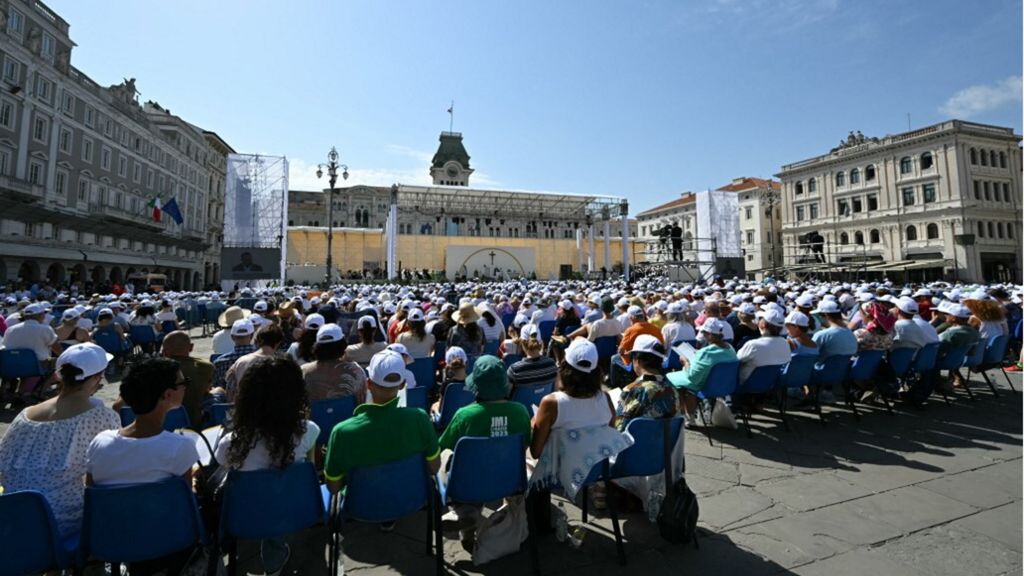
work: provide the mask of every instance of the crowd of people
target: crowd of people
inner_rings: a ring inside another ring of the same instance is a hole
[[[181,407],[195,430],[215,424],[214,406],[231,404],[231,414],[213,446],[216,461],[235,470],[282,469],[297,461],[315,462],[329,491],[341,491],[351,471],[422,454],[431,472],[444,471],[460,438],[522,435],[534,485],[561,486],[571,498],[579,489],[570,472],[579,462],[601,460],[630,445],[628,426],[633,419],[682,417],[688,426],[710,425],[698,398],[716,364],[738,361],[740,384],[760,366],[785,365],[796,354],[824,358],[939,344],[940,354],[1006,336],[1012,339],[1010,371],[1020,369],[1021,287],[1005,285],[894,285],[890,283],[784,282],[759,283],[717,278],[705,284],[672,283],[661,277],[630,284],[617,281],[454,283],[410,286],[345,284],[320,292],[298,287],[230,292],[80,295],[21,292],[1,295],[0,333],[4,350],[32,351],[38,374],[4,381],[3,407],[19,411],[0,443],[0,484],[6,492],[37,490],[48,498],[62,536],[80,529],[85,486],[150,482],[178,475],[190,481],[200,457],[194,440],[165,430],[165,416]],[[880,395],[920,406],[934,390],[949,392],[969,382],[955,369],[948,377],[923,378],[910,387],[889,386],[890,374],[815,394],[815,402],[872,401]],[[443,517],[443,527],[472,552],[483,514],[480,506],[456,503]],[[211,358],[195,357],[196,330],[181,324],[179,310],[201,309],[216,316]],[[353,396],[353,415],[324,432],[309,416],[312,402]],[[264,572],[274,573],[290,560],[286,540],[259,542]],[[439,412],[452,385],[466,389],[476,401],[460,407],[445,427],[439,427]],[[659,504],[651,483],[620,483],[648,511]],[[112,374],[121,374],[119,398],[109,407],[93,396]],[[548,387],[536,406],[512,401],[518,387]],[[799,405],[812,400],[812,389],[794,389],[784,401]],[[605,486],[591,490],[595,509],[604,507]],[[188,560],[185,553],[159,560],[165,568]],[[416,406],[410,390],[425,388],[426,405]],[[125,426],[117,411],[127,407],[135,418]],[[317,448],[322,431],[330,441]],[[413,372],[426,359],[431,368]],[[153,337],[137,338],[141,328]]]

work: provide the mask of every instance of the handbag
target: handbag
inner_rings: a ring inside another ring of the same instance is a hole
[[[664,461],[665,496],[658,514],[657,523],[661,536],[667,541],[673,543],[686,543],[692,540],[696,548],[699,548],[697,524],[699,516],[699,507],[696,496],[688,487],[685,481],[685,474],[673,483],[671,477],[670,419],[662,420]]]
[[[734,414],[722,398],[717,398],[713,407],[711,415],[711,424],[717,427],[733,429],[737,429],[738,427]]]
[[[473,566],[478,566],[498,558],[517,552],[522,542],[526,540],[529,530],[524,500],[523,496],[513,496],[506,499],[505,503],[490,516],[482,520],[477,530],[476,542],[472,556]]]
[[[223,560],[219,552],[219,529],[223,490],[230,467],[217,462],[214,451],[205,435],[200,433],[196,435],[205,443],[210,456],[209,463],[205,465],[198,461],[199,470],[193,475],[196,497],[200,514],[206,533],[210,535],[211,541],[209,545],[197,546],[181,575],[186,576],[205,574],[213,575],[223,573],[224,567]]]

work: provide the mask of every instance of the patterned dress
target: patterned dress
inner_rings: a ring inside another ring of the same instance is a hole
[[[676,390],[663,374],[643,376],[634,382],[624,387],[620,397],[621,415],[617,426],[620,431],[624,430],[631,419],[640,417],[661,418],[670,417],[678,414],[678,396]]]

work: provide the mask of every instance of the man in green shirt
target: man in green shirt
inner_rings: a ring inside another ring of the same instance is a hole
[[[523,405],[506,399],[510,391],[506,370],[502,361],[491,355],[483,355],[475,362],[472,373],[466,379],[466,389],[475,394],[477,402],[458,410],[440,438],[439,445],[445,452],[442,458],[446,464],[459,439],[466,437],[501,437],[516,434],[523,435],[524,448],[530,444],[531,423],[529,413]],[[442,517],[442,526],[448,532],[459,530],[464,547],[471,551],[477,525],[481,517],[481,507],[477,505],[454,503],[451,511]]]
[[[204,424],[202,415],[204,404],[224,400],[223,389],[211,389],[214,375],[214,365],[204,360],[191,356],[194,346],[187,332],[178,330],[171,332],[165,336],[161,348],[161,352],[163,356],[177,361],[182,372],[188,381],[182,405],[188,414],[191,424],[198,429]],[[217,397],[211,398],[211,394],[216,396],[219,392]]]
[[[346,474],[352,469],[374,466],[403,459],[415,453],[422,453],[432,474],[436,473],[440,467],[438,441],[429,416],[420,408],[398,407],[398,393],[405,385],[406,366],[402,356],[392,351],[382,351],[372,356],[369,368],[368,389],[374,401],[356,407],[353,416],[335,426],[330,436],[326,454],[324,472],[328,487],[334,494],[342,488]]]

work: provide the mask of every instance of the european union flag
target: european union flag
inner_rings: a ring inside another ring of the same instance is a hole
[[[179,208],[176,202],[176,198],[173,198],[161,207],[162,212],[169,216],[180,226],[183,222],[183,218]]]

